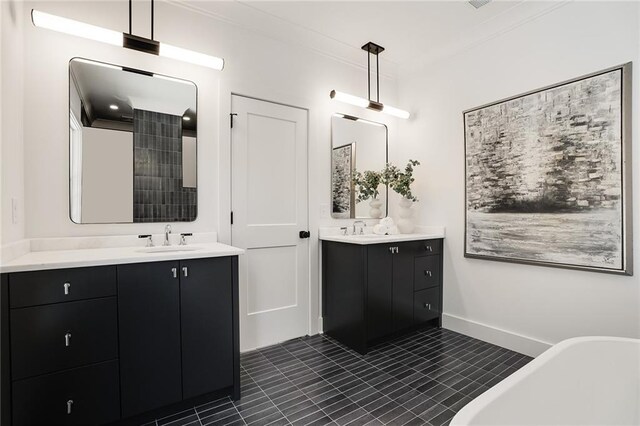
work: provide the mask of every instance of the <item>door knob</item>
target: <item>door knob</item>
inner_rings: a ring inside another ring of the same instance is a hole
[[[302,239],[310,238],[310,232],[308,231],[300,231],[299,233],[299,237]]]

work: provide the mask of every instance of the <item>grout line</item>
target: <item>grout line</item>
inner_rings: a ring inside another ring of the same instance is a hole
[[[251,376],[244,367],[241,368],[248,374],[250,379],[254,382],[260,391],[262,391],[271,403],[289,424],[292,424],[289,420],[273,401],[267,392],[265,392],[262,388]],[[247,424],[247,423],[243,416],[239,413],[245,424]],[[254,414],[257,414],[261,412],[265,411],[269,408],[264,409],[266,410],[262,410]],[[232,401],[232,402],[235,408],[235,402]],[[266,360],[270,362],[266,357],[265,358]],[[236,410],[238,411],[236,406]]]

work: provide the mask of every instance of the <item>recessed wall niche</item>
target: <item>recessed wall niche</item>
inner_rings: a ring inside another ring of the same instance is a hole
[[[194,221],[197,215],[197,88],[192,82],[119,66],[74,57],[69,64],[69,136],[70,158],[70,217],[74,223],[121,223]]]

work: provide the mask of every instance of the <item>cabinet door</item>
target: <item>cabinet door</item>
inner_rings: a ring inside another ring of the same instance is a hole
[[[416,251],[414,242],[408,243],[396,243],[397,253],[393,255],[393,328],[395,332],[412,326],[414,311],[413,307],[414,301],[414,259]]]
[[[178,270],[178,262],[158,262],[152,263],[122,265],[118,266],[118,306],[122,412],[124,418],[182,400],[180,325],[180,300]]]
[[[382,337],[393,332],[393,275],[392,260],[394,255],[391,254],[390,246],[384,245],[368,245],[367,268],[367,310],[366,315],[367,321],[367,339],[370,340]]]
[[[198,259],[180,261],[180,300],[181,308],[183,396],[185,399],[201,395],[231,386],[233,382],[233,319],[232,274],[231,257]]]

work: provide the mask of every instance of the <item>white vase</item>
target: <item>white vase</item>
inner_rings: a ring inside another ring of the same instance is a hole
[[[400,210],[399,211],[399,219],[397,223],[398,230],[403,234],[411,234],[414,230],[414,225],[412,219],[413,212],[411,208],[413,204],[413,201],[407,198],[403,197],[399,203]]]
[[[370,207],[370,209],[369,213],[370,217],[375,219],[383,217],[382,216],[382,211],[380,207],[382,206],[382,201],[377,198],[373,198],[369,203]]]

